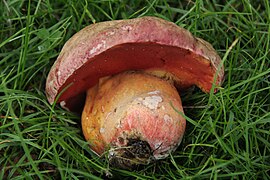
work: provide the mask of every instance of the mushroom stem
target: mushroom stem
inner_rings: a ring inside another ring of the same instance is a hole
[[[104,152],[109,152],[109,156],[110,163],[123,168],[131,168],[135,165],[140,164],[148,164],[151,160],[164,158],[177,148],[181,141],[185,130],[186,121],[174,108],[183,113],[183,110],[180,97],[176,89],[171,83],[167,81],[146,73],[129,71],[113,76],[100,79],[99,84],[91,88],[87,92],[86,103],[82,115],[82,126],[85,139],[90,142],[93,150],[101,156]]]

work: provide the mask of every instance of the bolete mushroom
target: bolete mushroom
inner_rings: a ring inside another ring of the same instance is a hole
[[[84,104],[82,115],[82,127],[84,136],[96,153],[100,155],[107,151],[111,164],[124,168],[129,168],[139,164],[146,164],[156,159],[161,159],[166,157],[177,148],[181,141],[185,130],[186,121],[183,115],[183,109],[178,91],[196,84],[205,92],[209,92],[213,85],[220,86],[222,82],[224,73],[220,57],[209,43],[199,38],[194,37],[190,32],[172,23],[156,17],[143,17],[127,20],[119,20],[97,23],[86,27],[74,35],[71,39],[67,41],[52,68],[47,78],[46,87],[47,98],[50,103],[59,102],[62,107],[72,111],[81,111]]]

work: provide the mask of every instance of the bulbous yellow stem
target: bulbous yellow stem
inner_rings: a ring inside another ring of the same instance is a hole
[[[126,72],[114,76],[101,79],[99,83],[94,87],[88,90],[85,106],[82,115],[82,127],[85,138],[89,141],[93,150],[100,155],[108,150],[109,154],[109,158],[112,163],[119,167],[130,167],[136,164],[145,164],[151,161],[151,159],[161,159],[166,157],[177,148],[181,141],[185,130],[186,121],[178,111],[183,112],[183,110],[180,97],[175,87],[170,83],[164,80],[154,76],[140,72]]]

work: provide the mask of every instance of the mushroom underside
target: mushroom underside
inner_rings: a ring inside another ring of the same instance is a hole
[[[83,109],[77,104],[83,104],[85,96],[84,92],[96,84],[100,78],[111,75],[130,70],[145,70],[150,73],[164,79],[170,79],[174,81],[175,86],[179,89],[190,87],[192,85],[197,85],[204,91],[209,92],[212,86],[214,79],[215,70],[211,65],[210,61],[200,56],[195,54],[188,50],[177,47],[170,46],[153,43],[128,43],[124,44],[118,45],[94,57],[74,72],[66,81],[62,87],[58,92],[64,91],[63,92],[57,102],[62,102],[63,106],[70,110],[79,112]],[[218,77],[215,84],[219,85],[221,81],[220,77]],[[79,63],[75,61],[71,63]]]

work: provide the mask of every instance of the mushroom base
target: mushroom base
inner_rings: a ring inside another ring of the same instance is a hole
[[[122,168],[131,168],[135,165],[140,164],[147,164],[153,160],[157,159],[161,159],[166,157],[177,148],[181,141],[185,130],[186,122],[182,115],[183,111],[180,97],[176,89],[173,85],[166,81],[157,77],[141,72],[126,72],[110,77],[102,78],[96,86],[88,90],[85,106],[82,115],[82,127],[85,138],[89,141],[93,150],[100,155],[108,152],[110,162],[115,166]]]
[[[137,167],[139,165],[145,165],[150,163],[153,158],[151,147],[147,141],[140,140],[139,138],[135,139],[131,138],[132,139],[128,139],[128,141],[127,146],[123,147],[111,147],[109,151],[109,163],[115,167],[118,167],[124,169],[133,169]]]

